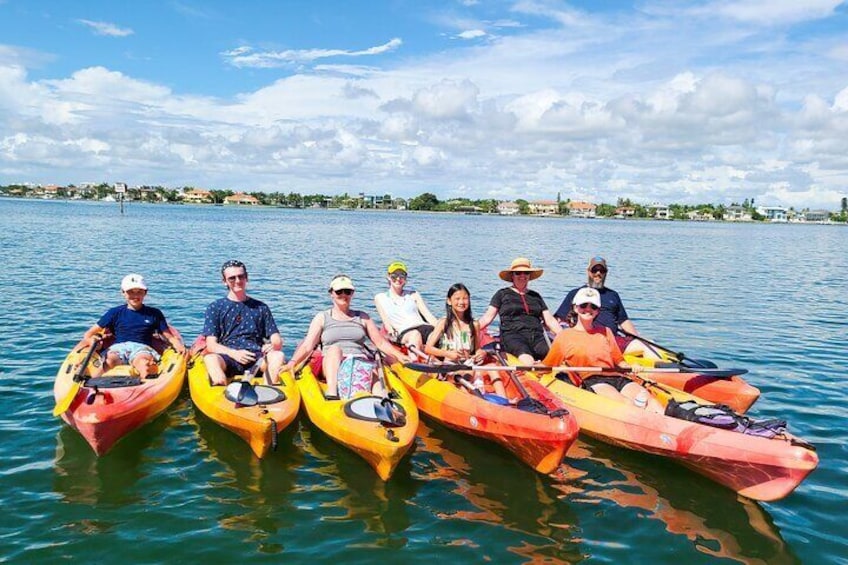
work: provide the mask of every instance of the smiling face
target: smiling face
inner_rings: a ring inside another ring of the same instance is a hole
[[[600,289],[604,287],[605,281],[607,274],[607,268],[602,265],[596,265],[587,270],[588,278],[588,286],[591,288]]]
[[[512,271],[512,278],[513,286],[520,290],[522,290],[527,287],[530,279],[530,272],[524,271]]]
[[[246,270],[243,266],[232,266],[225,269],[222,275],[223,280],[230,292],[237,294],[245,292],[248,281]]]
[[[576,304],[574,305],[574,309],[580,321],[590,323],[596,318],[599,312],[599,308],[594,304],[587,302],[586,303]]]
[[[134,310],[138,310],[143,304],[144,299],[147,293],[147,291],[143,289],[131,289],[121,292],[126,300],[128,306]]]
[[[397,270],[389,275],[387,275],[387,279],[391,288],[400,295],[404,287],[407,280],[407,273],[401,270]]]
[[[470,306],[470,296],[465,290],[459,289],[454,292],[447,300],[447,303],[452,309],[459,319],[463,318],[462,314],[466,312]]]

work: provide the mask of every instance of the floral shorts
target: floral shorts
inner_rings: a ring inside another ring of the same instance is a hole
[[[126,342],[116,343],[109,347],[108,352],[117,354],[123,364],[130,364],[140,354],[146,353],[152,356],[155,362],[160,360],[160,355],[151,347],[141,343],[128,341]]]
[[[339,368],[337,379],[338,379],[338,393],[340,398],[350,398],[361,392],[371,392],[372,375],[375,365],[372,361],[361,357],[347,356],[342,362]]]

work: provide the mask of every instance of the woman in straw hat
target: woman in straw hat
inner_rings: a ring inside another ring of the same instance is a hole
[[[511,282],[511,286],[498,290],[491,299],[489,307],[479,321],[481,329],[489,325],[496,316],[500,316],[500,342],[503,350],[517,356],[521,364],[530,365],[545,357],[549,350],[549,344],[545,334],[545,326],[555,335],[561,331],[561,327],[551,313],[539,292],[527,289],[529,281],[539,278],[543,273],[542,269],[533,267],[529,259],[520,257],[513,260],[509,268],[501,271],[498,276],[504,281]]]

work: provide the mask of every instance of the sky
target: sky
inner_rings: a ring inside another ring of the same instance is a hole
[[[611,203],[626,197],[638,203],[729,204],[753,199],[757,205],[836,210],[848,192],[848,3],[837,0],[655,0],[641,1],[474,0],[284,1],[149,0],[145,2],[0,0],[0,185],[20,183],[65,184],[100,182],[242,191],[387,194],[408,198],[430,191],[440,199],[567,199]]]

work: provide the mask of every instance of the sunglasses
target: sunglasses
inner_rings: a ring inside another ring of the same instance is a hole
[[[238,280],[246,280],[248,275],[244,274],[237,274],[239,275],[235,275],[227,277],[226,278],[227,281],[232,283]]]
[[[513,277],[521,276],[525,276],[529,277],[530,275],[530,273],[526,271],[513,271],[512,274]]]
[[[407,279],[407,275],[403,274],[392,274],[391,276],[390,274],[390,279],[394,281],[403,280]]]
[[[333,291],[336,295],[352,295],[354,291],[351,289],[341,289]]]
[[[607,269],[603,267],[599,266],[592,268],[591,271],[593,273],[606,273],[607,271]]]
[[[584,303],[578,305],[578,308],[585,309],[590,309],[594,311],[600,310],[599,309],[599,307],[592,303]]]

